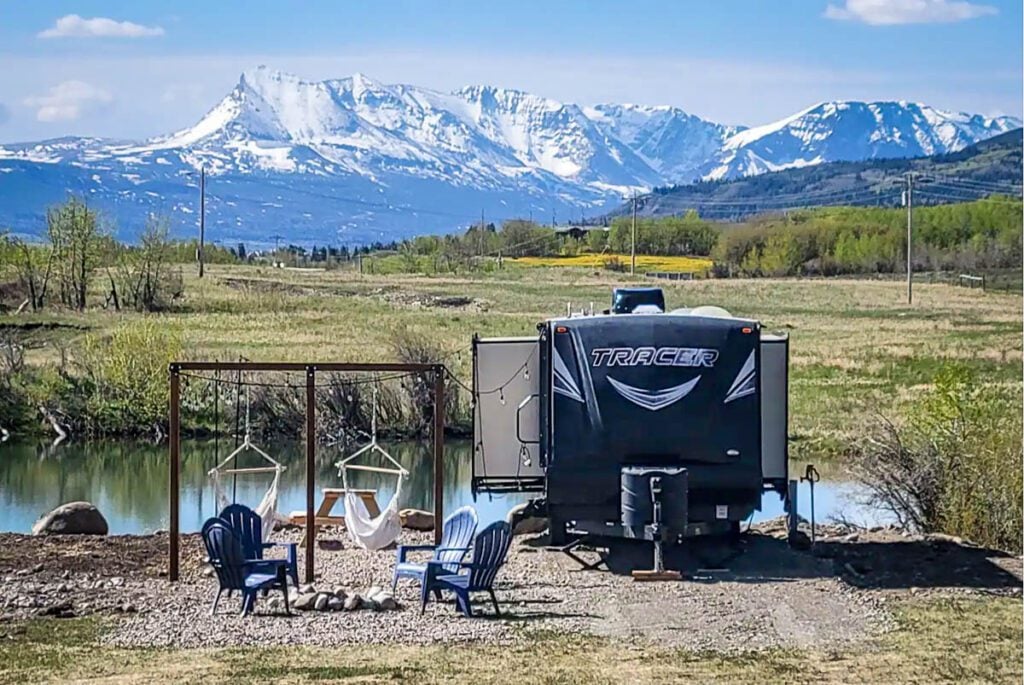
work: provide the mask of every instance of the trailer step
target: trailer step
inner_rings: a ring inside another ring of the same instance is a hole
[[[678,581],[682,580],[682,575],[679,571],[669,570],[658,571],[652,570],[634,570],[631,574],[635,581]]]

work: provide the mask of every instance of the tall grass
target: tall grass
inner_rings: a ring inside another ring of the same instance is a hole
[[[854,471],[869,490],[871,502],[892,512],[903,525],[925,532],[941,532],[961,536],[987,546],[1020,552],[1024,503],[1024,484],[1022,480],[1022,406],[1019,386],[1011,391],[984,383],[963,366],[950,365],[938,374],[933,387],[901,424],[882,418],[869,428],[855,451]]]

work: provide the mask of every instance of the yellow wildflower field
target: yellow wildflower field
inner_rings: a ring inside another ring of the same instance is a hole
[[[507,259],[509,263],[532,267],[551,267],[603,268],[607,261],[616,258],[628,268],[630,261],[629,254],[604,254],[588,253],[570,257],[526,257]],[[636,270],[646,272],[682,272],[699,273],[709,270],[713,263],[711,259],[705,257],[636,255]]]

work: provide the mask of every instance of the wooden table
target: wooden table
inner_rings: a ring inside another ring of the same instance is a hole
[[[331,513],[336,503],[346,492],[346,488],[322,488],[323,498],[315,515],[315,525],[320,526],[344,526],[344,516],[331,515]],[[347,490],[360,498],[366,507],[368,514],[372,517],[379,517],[380,511],[377,501],[375,489],[351,489]],[[293,511],[288,518],[291,524],[304,526],[306,522],[306,511]]]

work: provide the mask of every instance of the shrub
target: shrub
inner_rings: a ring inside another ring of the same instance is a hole
[[[85,405],[87,429],[93,433],[131,433],[165,425],[168,411],[168,364],[181,357],[182,345],[179,331],[167,322],[156,317],[120,325],[107,337],[92,335],[85,337],[77,360],[88,388]]]
[[[1010,392],[977,381],[964,369],[951,365],[940,372],[931,391],[900,426],[883,417],[865,431],[866,438],[854,449],[854,472],[869,491],[869,503],[892,512],[903,526],[923,532],[942,532],[965,537],[984,545],[1020,553],[1024,494],[1021,475],[1022,451],[1021,398],[1019,392]]]

